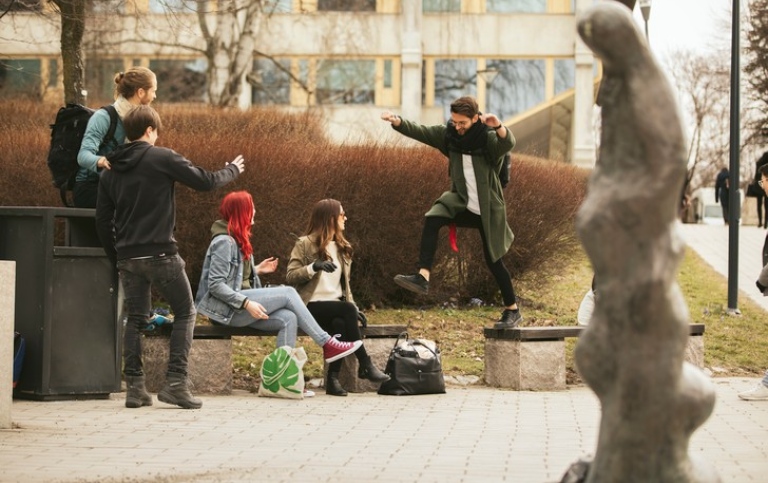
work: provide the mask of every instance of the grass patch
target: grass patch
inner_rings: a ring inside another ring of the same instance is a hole
[[[691,250],[687,250],[678,277],[690,313],[691,323],[706,323],[705,342],[705,364],[717,375],[748,375],[762,373],[768,366],[768,356],[762,341],[768,340],[768,326],[765,322],[766,312],[741,291],[739,301],[741,316],[727,315],[727,281]],[[410,336],[436,340],[441,350],[445,375],[482,375],[484,351],[483,327],[489,326],[499,317],[501,308],[497,306],[465,307],[458,308],[449,303],[441,307],[401,309],[371,309],[366,312],[370,324],[394,324],[407,325]],[[580,301],[591,283],[592,271],[586,256],[581,255],[558,274],[542,284],[520,282],[515,285],[525,318],[524,325],[533,326],[576,325],[576,314]],[[234,340],[235,387],[251,390],[257,383],[261,361],[274,347],[274,338],[241,337]],[[308,337],[301,337],[298,344],[304,346],[309,358],[304,370],[306,378],[322,377],[322,352]],[[577,339],[568,339],[566,345],[567,381],[576,384],[579,379],[574,367],[573,352]]]

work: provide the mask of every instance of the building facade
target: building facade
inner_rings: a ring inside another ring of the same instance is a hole
[[[448,104],[460,95],[476,95],[483,111],[496,113],[518,137],[518,151],[588,167],[594,165],[595,151],[592,116],[598,71],[593,56],[576,34],[576,15],[593,0],[267,0],[253,20],[253,52],[236,99],[238,106],[269,105],[287,109],[316,111],[328,120],[328,134],[341,141],[363,142],[392,135],[378,115],[384,110],[393,110],[404,117],[426,123],[443,123],[448,116]],[[146,65],[158,74],[160,102],[207,102],[208,65],[206,35],[242,30],[242,11],[228,19],[224,12],[238,0],[200,2],[192,0],[106,0],[92,2],[86,30],[86,81],[90,101],[111,99],[113,74],[134,65]],[[17,5],[0,24],[0,96],[30,95],[62,100],[58,13],[35,0],[0,3]]]

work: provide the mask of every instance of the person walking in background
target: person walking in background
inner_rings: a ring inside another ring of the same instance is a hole
[[[234,181],[244,169],[242,156],[238,156],[221,170],[210,172],[196,166],[173,150],[155,146],[161,127],[161,118],[149,105],[141,105],[129,111],[122,120],[129,143],[120,146],[107,156],[111,169],[104,172],[100,179],[96,210],[96,226],[98,235],[108,257],[117,267],[124,290],[127,315],[123,345],[124,371],[127,388],[125,407],[134,408],[152,405],[152,398],[146,391],[142,360],[142,336],[139,330],[146,326],[151,308],[152,287],[157,289],[170,306],[175,317],[170,338],[169,359],[165,385],[157,395],[160,401],[187,409],[202,408],[202,402],[190,393],[187,380],[188,353],[191,347],[196,314],[190,284],[184,269],[185,263],[178,253],[174,231],[176,223],[175,196],[175,183],[179,182],[197,191],[209,191]]]
[[[768,401],[768,369],[764,375],[763,379],[752,388],[738,394],[739,398],[750,401]],[[762,259],[763,267],[756,283],[757,288],[764,296],[768,296],[768,234],[763,247]],[[759,169],[759,174],[760,178],[758,184],[765,194],[768,195],[768,162]]]
[[[99,173],[103,170],[109,170],[111,166],[106,155],[125,142],[126,134],[122,120],[133,107],[140,105],[148,105],[156,98],[157,82],[155,74],[146,67],[133,67],[125,72],[119,72],[114,76],[115,90],[115,101],[112,106],[118,113],[113,138],[105,139],[109,131],[112,120],[108,111],[100,108],[90,117],[77,158],[79,166],[73,190],[73,201],[76,208],[95,208],[99,179]]]
[[[758,186],[761,179],[761,175],[760,171],[763,166],[768,165],[768,150],[756,161],[756,164],[754,182],[758,187],[756,199],[758,218],[758,227],[768,228],[768,197],[762,187]]]
[[[728,225],[729,221],[729,171],[727,167],[723,167],[716,177],[715,190],[715,202],[720,202],[722,209],[722,213],[725,224]]]
[[[477,229],[481,236],[485,261],[500,289],[505,308],[494,328],[499,329],[513,328],[522,321],[510,275],[502,260],[513,240],[514,236],[507,222],[506,209],[503,190],[498,176],[503,162],[503,156],[514,147],[515,140],[511,133],[494,114],[480,114],[475,98],[462,96],[450,105],[451,119],[444,125],[424,126],[404,119],[390,112],[384,112],[380,117],[390,123],[395,130],[406,136],[438,149],[448,157],[451,190],[443,193],[426,214],[423,227],[417,273],[412,275],[397,275],[394,280],[399,286],[419,294],[428,294],[430,274],[437,246],[439,229],[446,225],[451,225],[451,237],[455,236],[454,227],[467,227]]]
[[[277,347],[295,346],[298,327],[322,348],[325,361],[332,364],[360,348],[363,343],[359,340],[344,342],[332,337],[319,326],[293,287],[282,286],[262,288],[259,275],[274,273],[278,264],[277,258],[267,258],[255,266],[250,238],[255,219],[255,209],[252,197],[247,191],[236,191],[226,195],[222,201],[219,211],[222,218],[214,222],[211,228],[211,241],[204,260],[196,301],[198,311],[216,323],[239,327],[247,326],[262,330],[278,330]]]
[[[295,287],[312,315],[325,330],[340,334],[341,340],[359,342],[362,338],[357,321],[367,325],[367,320],[355,304],[350,284],[350,278],[353,249],[344,234],[347,217],[340,202],[333,199],[325,199],[316,203],[311,214],[305,236],[300,237],[293,247],[287,269],[286,282]],[[388,376],[375,367],[364,346],[355,353],[359,364],[358,377],[379,383],[389,380]],[[339,377],[342,361],[338,360],[329,365],[326,381],[326,394],[345,397],[348,393],[340,384]]]

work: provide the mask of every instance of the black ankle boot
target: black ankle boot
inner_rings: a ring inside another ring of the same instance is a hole
[[[336,396],[347,396],[347,392],[341,385],[338,379],[338,373],[331,373],[329,372],[325,382],[326,390],[326,394]]]
[[[362,379],[366,379],[373,382],[378,383],[382,383],[389,380],[391,378],[387,375],[374,366],[369,356],[364,362],[360,361],[359,365],[358,374],[358,378]]]

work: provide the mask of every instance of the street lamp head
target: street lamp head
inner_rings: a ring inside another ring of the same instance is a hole
[[[645,22],[649,22],[648,21],[650,17],[651,5],[651,0],[639,0],[638,3]]]
[[[477,75],[488,85],[492,84],[492,83],[499,73],[498,69],[491,67],[492,68],[487,68],[483,70],[478,70]]]

